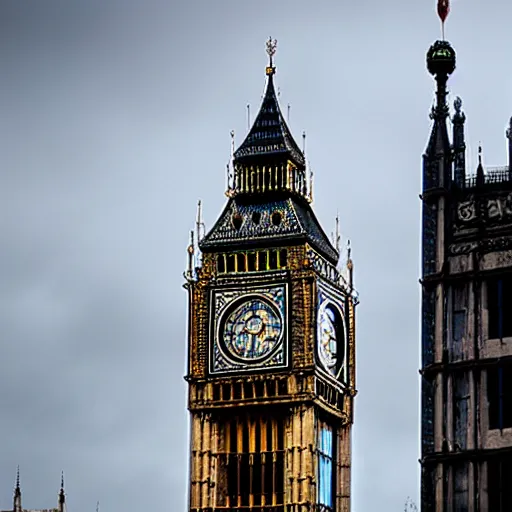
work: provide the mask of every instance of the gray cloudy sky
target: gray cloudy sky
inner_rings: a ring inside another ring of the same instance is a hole
[[[230,129],[235,129],[238,144],[246,134],[246,103],[256,113],[264,86],[265,41],[270,35],[278,39],[277,76],[283,110],[291,103],[291,128],[300,144],[302,129],[307,131],[307,153],[315,172],[315,210],[329,233],[339,210],[343,236],[352,240],[356,277],[362,300],[358,313],[357,344],[358,390],[353,446],[353,512],[402,510],[406,496],[418,497],[418,423],[420,192],[421,156],[427,142],[434,85],[425,68],[425,52],[441,32],[433,0],[275,1],[65,0],[2,0],[0,7],[0,342],[0,509],[11,506],[16,464],[20,464],[25,507],[50,507],[56,503],[61,468],[65,473],[70,512],[93,512],[99,499],[101,512],[134,512],[141,509],[186,510],[188,437],[184,379],[186,295],[181,287],[189,230],[193,225],[197,198],[203,199],[206,224],[211,227],[224,203],[225,167],[230,151]],[[478,142],[483,142],[485,164],[506,164],[505,126],[512,112],[510,61],[512,4],[501,0],[453,0],[446,33],[458,52],[458,68],[450,83],[451,92],[462,95],[467,116],[468,160],[474,167]]]

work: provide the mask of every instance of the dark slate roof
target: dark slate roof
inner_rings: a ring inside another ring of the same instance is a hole
[[[216,223],[199,244],[202,251],[224,250],[228,247],[242,248],[247,246],[268,245],[276,245],[296,242],[308,242],[321,254],[334,264],[338,261],[339,256],[321,227],[310,206],[302,201],[290,197],[256,204],[248,204],[239,201],[235,198],[230,199]],[[282,221],[276,226],[272,221],[272,215],[278,211]],[[241,226],[237,229],[233,223],[233,218],[237,214],[241,220]],[[259,223],[254,221],[253,213],[259,214]]]
[[[254,123],[247,137],[234,154],[234,161],[245,161],[255,157],[266,156],[281,156],[289,158],[293,161],[300,167],[305,167],[305,161],[304,155],[293,138],[281,112],[273,83],[273,74],[269,73],[267,87],[263,101]]]

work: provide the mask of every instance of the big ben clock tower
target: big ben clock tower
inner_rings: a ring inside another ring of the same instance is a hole
[[[234,153],[228,175],[227,204],[211,231],[189,247],[189,268],[186,274],[189,297],[188,368],[189,400],[188,405],[191,417],[190,476],[189,511],[296,511],[349,512],[350,506],[351,431],[355,390],[355,309],[357,298],[353,285],[350,253],[343,270],[339,265],[339,251],[324,233],[311,208],[311,179],[307,175],[305,158],[292,136],[280,110],[273,82],[275,71],[273,64],[276,42],[269,39],[266,47],[271,61],[266,69],[267,85],[261,108],[246,138]]]

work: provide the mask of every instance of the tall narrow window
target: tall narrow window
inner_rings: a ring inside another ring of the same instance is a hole
[[[333,510],[333,486],[334,480],[333,476],[334,470],[334,460],[333,431],[331,426],[322,421],[318,421],[317,444],[318,463],[317,472],[317,480],[318,484],[317,489],[317,501],[320,506],[320,511],[325,510]]]
[[[259,271],[263,271],[267,270],[267,252],[265,251],[260,251],[256,254],[258,254],[258,269]]]
[[[512,336],[512,316],[509,311],[512,307],[512,280],[510,276],[505,276],[489,280],[488,279],[487,286],[488,331],[488,335],[490,339],[499,339]]]
[[[512,366],[508,365],[504,366],[498,366],[490,367],[487,371],[487,395],[489,407],[489,429],[500,429],[512,427]]]
[[[217,269],[219,273],[224,273],[225,271],[225,258],[224,254],[221,254],[217,256]]]
[[[235,264],[235,255],[233,254],[228,254],[227,257],[227,272],[235,272],[236,269]]]
[[[276,250],[271,250],[269,254],[269,268],[272,269],[277,269],[278,267],[278,254]]]
[[[468,486],[468,472],[466,464],[462,464],[453,467],[454,483],[454,489],[453,512],[468,512],[469,508],[468,497],[469,499]]]
[[[466,449],[467,440],[468,422],[469,392],[469,387],[468,376],[465,374],[454,374],[453,386],[454,404],[454,440],[456,447],[460,450]]]
[[[285,268],[287,265],[287,250],[285,249],[281,249],[279,253],[279,264],[280,268]]]
[[[466,316],[467,300],[466,293],[467,289],[466,285],[453,286],[452,293],[452,329],[451,338],[452,344],[449,356],[450,361],[459,360],[463,358],[463,340],[466,328]]]
[[[247,257],[248,265],[248,271],[255,271],[256,269],[256,253],[248,253]]]
[[[236,255],[237,261],[237,271],[240,272],[245,272],[246,270],[246,257],[244,253],[239,253]]]
[[[270,507],[283,504],[284,496],[284,427],[283,420],[279,418],[272,418],[243,416],[226,421],[224,429],[224,451],[218,454],[219,461],[227,460],[227,465],[219,464],[218,483],[219,481],[218,505],[225,505],[231,509],[242,507]]]
[[[510,512],[512,509],[512,487],[510,484],[512,477],[512,461],[505,459],[496,459],[487,462],[487,478],[488,506],[486,510],[494,512]]]

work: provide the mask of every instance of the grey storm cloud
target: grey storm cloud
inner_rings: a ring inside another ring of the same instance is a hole
[[[16,465],[20,465],[24,507],[37,509],[55,506],[63,469],[70,512],[94,511],[99,499],[101,511],[184,510],[187,502],[188,422],[184,376],[186,351],[186,296],[182,286],[189,230],[193,227],[197,199],[202,198],[207,227],[212,225],[224,204],[225,167],[230,153],[230,131],[234,129],[239,144],[247,131],[246,104],[256,113],[264,86],[265,41],[270,35],[278,40],[276,79],[284,112],[290,104],[290,124],[297,141],[306,129],[308,158],[315,173],[315,211],[329,233],[339,212],[344,245],[351,238],[357,284],[361,297],[357,320],[357,396],[353,448],[353,510],[401,511],[406,497],[419,495],[419,334],[420,168],[430,126],[428,115],[435,85],[425,70],[425,51],[441,33],[433,1],[273,2],[122,0],[72,2],[61,0],[3,0],[0,4],[0,349],[0,508],[10,508]],[[450,82],[451,94],[462,96],[468,121],[468,160],[475,165],[478,140],[483,142],[485,162],[498,165],[506,162],[504,129],[512,111],[511,80],[507,65],[512,39],[506,23],[512,16],[512,6],[500,0],[454,0],[445,32],[458,53],[458,68]]]

